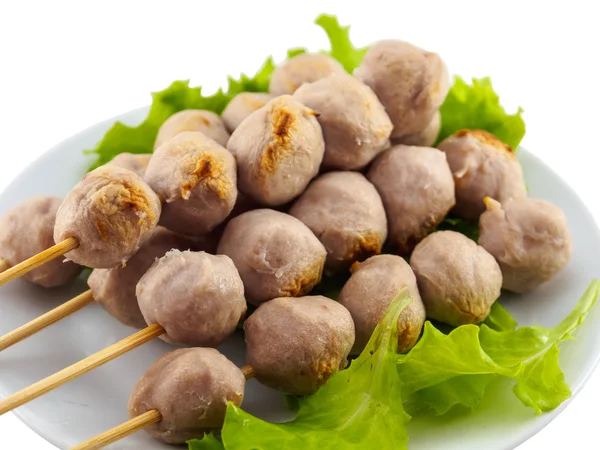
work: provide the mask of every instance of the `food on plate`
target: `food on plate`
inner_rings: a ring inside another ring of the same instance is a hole
[[[270,94],[279,95],[292,94],[305,83],[311,83],[328,76],[332,74],[347,74],[340,63],[330,56],[318,53],[303,53],[292,58],[276,68],[272,73],[269,88]]]
[[[387,225],[386,214],[380,197],[374,186],[359,172],[330,172],[317,177],[295,202],[289,211],[291,215],[303,222],[319,239],[327,250],[326,269],[332,271],[347,269],[354,261],[361,261],[380,252],[387,236]]]
[[[437,140],[441,126],[441,113],[437,111],[429,123],[420,131],[400,138],[392,139],[392,144],[395,145],[401,144],[425,147],[433,147]]]
[[[222,119],[229,132],[233,133],[238,126],[253,112],[265,106],[268,102],[274,98],[274,95],[268,93],[258,92],[243,92],[236,95],[227,105],[222,114]]]
[[[234,155],[238,166],[239,190],[261,204],[269,206],[280,206],[292,200],[302,193],[312,179],[317,175],[324,153],[324,143],[322,131],[314,111],[304,106],[289,96],[281,96],[275,98],[246,118],[234,131],[227,145],[228,150]]]
[[[104,166],[112,166],[130,170],[138,175],[143,178],[147,167],[152,156],[153,155],[149,153],[145,154],[120,153],[114,158]]]
[[[190,110],[178,111],[165,121],[161,126],[158,132],[154,145],[155,150],[174,137],[183,132],[200,132],[209,138],[212,139],[222,146],[226,146],[229,136],[224,124],[220,117],[212,111],[202,110]]]
[[[498,201],[485,197],[486,210],[480,217],[480,233],[478,243],[496,258],[502,272],[503,282],[502,287],[507,290],[519,293],[531,291],[541,284],[551,279],[567,265],[572,253],[572,240],[566,217],[560,208],[541,199],[525,198],[512,198],[501,204]]]
[[[302,85],[293,95],[296,100],[318,113],[317,119],[322,128],[325,144],[325,151],[322,164],[325,169],[358,170],[364,168],[380,153],[389,146],[389,139],[392,128],[392,124],[383,106],[371,89],[350,75],[344,74],[334,74],[309,84]]]

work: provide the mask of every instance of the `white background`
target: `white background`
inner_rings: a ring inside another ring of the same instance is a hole
[[[191,78],[194,84],[204,83],[208,93],[224,83],[225,75],[255,71],[269,53],[282,60],[288,47],[305,46],[315,50],[326,46],[326,38],[312,22],[320,12],[336,13],[343,24],[352,24],[354,41],[362,46],[380,38],[401,38],[442,54],[452,72],[468,77],[490,75],[504,103],[510,110],[522,105],[528,129],[523,145],[538,155],[572,185],[599,221],[600,217],[597,176],[600,87],[600,69],[598,65],[600,34],[594,2],[524,2],[401,1],[385,2],[280,1],[274,2],[249,1],[141,2],[85,1],[4,2],[0,3],[0,189],[4,188],[18,172],[50,147],[93,123],[148,103],[149,92],[162,89],[173,80]],[[600,398],[600,372],[596,373],[568,409],[543,431],[521,446],[519,450],[578,448],[599,449],[597,411]],[[45,450],[54,448],[9,414],[0,418],[0,448]]]

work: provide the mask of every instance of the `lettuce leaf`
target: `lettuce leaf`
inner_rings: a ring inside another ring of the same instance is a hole
[[[525,124],[522,117],[523,109],[519,108],[516,114],[508,115],[501,105],[498,96],[492,86],[490,78],[472,79],[472,85],[467,84],[462,78],[456,76],[453,85],[440,109],[442,120],[441,129],[438,138],[438,143],[454,133],[462,129],[480,129],[485,130],[493,134],[499,139],[513,148],[517,148],[525,134]]]
[[[224,450],[225,448],[222,443],[215,437],[213,433],[206,434],[202,439],[197,439],[191,440],[187,442],[188,446],[188,450]]]
[[[511,315],[497,300],[492,306],[491,310],[488,316],[483,323],[492,329],[499,331],[512,331],[516,329],[518,325],[517,321]]]
[[[317,25],[321,26],[326,33],[330,41],[331,46],[331,50],[322,52],[336,59],[344,67],[347,72],[352,73],[360,64],[369,47],[360,48],[356,48],[352,43],[349,35],[350,27],[340,25],[336,16],[322,14],[314,21]]]
[[[397,319],[401,311],[411,300],[402,292],[393,302],[365,349],[357,359],[352,362],[349,368],[334,375],[316,394],[298,399],[299,407],[297,418],[290,422],[279,424],[265,422],[247,413],[230,402],[222,435],[225,448],[239,450],[264,450],[269,449],[292,450],[359,449],[401,450],[407,448],[407,438],[406,424],[410,418],[403,409],[401,398],[401,388],[396,369],[396,352],[398,336]]]
[[[479,235],[479,224],[476,222],[470,222],[460,218],[447,217],[438,225],[437,230],[449,230],[458,232],[477,242]]]

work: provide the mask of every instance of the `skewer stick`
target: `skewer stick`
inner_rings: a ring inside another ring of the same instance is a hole
[[[79,241],[75,238],[71,237],[28,259],[0,273],[0,286],[7,283],[28,273],[39,266],[43,264],[59,257],[70,251],[79,247]]]
[[[0,258],[0,273],[5,271],[6,270],[10,267],[10,264],[4,259]]]
[[[71,450],[93,450],[100,449],[108,445],[135,433],[153,424],[160,422],[162,419],[161,413],[156,409],[152,409],[121,424],[76,446],[71,448]],[[247,380],[254,377],[254,369],[250,366],[245,366],[240,369]]]
[[[72,380],[88,372],[165,333],[164,328],[156,323],[94,354],[26,388],[0,401],[0,416]]]
[[[95,300],[90,289],[58,307],[5,335],[0,338],[0,352],[30,336],[46,328],[67,316],[74,313]]]

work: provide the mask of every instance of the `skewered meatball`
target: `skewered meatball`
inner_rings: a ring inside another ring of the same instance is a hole
[[[0,257],[8,262],[11,266],[19,263],[41,252],[54,245],[53,234],[57,211],[62,201],[58,197],[46,196],[39,196],[30,198],[20,203],[7,212],[0,221]],[[32,283],[48,288],[61,286],[67,284],[77,277],[81,271],[81,267],[71,262],[63,262],[57,259],[46,263],[26,274],[23,278]]]
[[[500,295],[502,276],[499,265],[486,250],[462,234],[452,231],[438,231],[425,238],[415,249],[410,260],[410,264],[416,276],[420,293],[425,306],[428,317],[455,326],[466,324],[476,324],[486,319],[492,305]]]
[[[428,147],[432,147],[437,140],[441,127],[441,113],[437,111],[427,126],[419,132],[405,136],[406,137],[397,138],[392,140],[392,144],[396,145],[401,144]]]
[[[245,378],[240,369],[215,349],[207,348],[189,348],[170,351],[158,359],[153,364],[137,383],[129,399],[128,408],[130,417],[135,417],[156,408],[160,413],[163,420],[144,429],[157,440],[170,444],[183,444],[188,440],[200,437],[211,431],[219,430],[223,426],[228,402],[240,406],[244,397]]]
[[[352,353],[357,355],[363,351],[376,327],[383,317],[391,303],[403,288],[407,288],[408,294],[412,299],[399,316],[398,321],[398,352],[405,353],[415,345],[420,335],[426,316],[425,309],[418,290],[416,278],[409,264],[401,257],[394,255],[378,255],[370,258],[354,267],[350,278],[343,287],[338,301],[349,310],[353,318],[356,330],[356,338]]]
[[[140,154],[124,153],[120,153],[114,158],[105,165],[108,166],[112,166],[130,170],[138,175],[143,178],[147,167],[152,156],[152,154]]]
[[[161,211],[161,204],[159,198],[139,176],[129,170],[103,166],[89,173],[69,192],[57,212],[54,238],[57,243],[71,237],[77,238],[80,247],[67,253],[65,257],[81,265],[94,268],[111,268],[126,262],[150,236],[156,227]]]
[[[221,255],[217,256],[202,252],[196,252],[172,250],[163,257],[155,262],[138,283],[136,293],[141,312],[147,324],[157,323],[165,329],[166,335],[161,336],[166,342],[196,346],[217,346],[226,340],[235,330],[238,323],[245,314],[247,308],[244,296],[244,287],[237,270],[229,257]]]
[[[438,55],[424,50],[406,42],[390,40],[385,40],[372,45],[365,55],[360,66],[355,70],[354,75],[360,80],[372,88],[383,104],[394,126],[392,137],[398,138],[418,133],[428,125],[446,97],[450,86],[448,73],[445,65]]]
[[[292,58],[276,68],[273,73],[270,82],[269,91],[273,94],[277,95],[292,94],[304,83],[311,83],[328,76],[332,74],[344,74],[346,73],[342,65],[330,56],[316,53],[303,53]]]
[[[171,230],[181,234],[193,236],[205,234],[211,231],[225,219],[233,209],[237,197],[236,176],[236,165],[233,156],[223,147],[200,132],[184,132],[175,137],[156,150],[146,171],[145,179],[154,190],[166,201],[160,223]]]
[[[225,146],[229,140],[229,135],[221,118],[216,114],[210,111],[204,110],[184,110],[174,114],[162,124],[157,135],[154,146],[155,150],[174,137],[181,133],[190,131],[201,132],[221,145]]]
[[[233,261],[243,280],[248,301],[256,305],[277,297],[298,297],[306,294],[320,281],[326,256],[326,251],[323,245],[305,224],[292,216],[272,210],[259,209],[244,213],[229,222],[218,245],[218,253],[228,255]]]
[[[324,167],[345,170],[358,170],[369,164],[374,157],[389,146],[389,139],[393,126],[383,106],[371,89],[353,77],[345,74],[337,74],[319,80],[313,83],[303,85],[294,93],[294,98],[319,114],[318,120],[322,128],[325,142]]]
[[[308,296],[294,299],[288,298],[277,298],[263,304],[244,322],[247,363],[253,368],[256,378],[263,384],[293,395],[307,395],[316,392],[333,374],[347,365],[347,357],[354,342],[354,325],[350,313],[341,304],[322,296]]]
[[[529,291],[552,278],[567,265],[572,253],[572,240],[565,215],[560,208],[543,200],[527,198],[511,199],[502,205],[493,199],[485,198],[487,210],[480,217],[480,227],[479,244],[494,256],[499,264],[503,277],[503,288],[514,292],[521,293]]]
[[[233,133],[233,132],[250,114],[266,105],[274,96],[268,93],[248,92],[242,92],[234,97],[229,103],[222,113],[222,119],[229,132]]]
[[[319,177],[312,183],[288,212],[308,226],[324,245],[327,252],[326,269],[333,271],[347,268],[355,261],[360,261],[380,252],[387,235],[387,225],[386,214],[380,197],[375,188],[362,174],[354,172],[330,172]]]
[[[439,144],[438,148],[446,153],[448,161],[453,173],[456,192],[456,205],[453,213],[467,220],[477,220],[485,208],[483,198],[489,197],[503,203],[512,198],[521,198],[526,197],[526,189],[521,167],[512,149],[488,132],[481,130],[462,130],[447,138]]]
[[[239,189],[258,202],[271,206],[282,205],[292,200],[304,191],[311,179],[317,175],[324,154],[324,142],[321,128],[315,116],[315,112],[297,102],[290,96],[282,96],[274,99],[245,119],[232,135],[227,147],[236,158],[238,165]]]
[[[140,310],[136,295],[136,285],[142,277],[155,261],[155,259],[163,256],[169,251],[173,249],[185,250],[195,247],[195,243],[162,227],[157,227],[152,235],[131,258],[124,267],[119,267],[111,269],[95,269],[88,279],[88,284],[96,301],[101,304],[109,314],[124,324],[136,328],[143,328],[147,325]]]
[[[375,160],[368,173],[367,177],[375,186],[381,196],[387,214],[389,239],[402,254],[409,254],[417,243],[435,229],[455,203],[454,186],[451,172],[443,152],[433,148],[398,145],[387,150]]]

